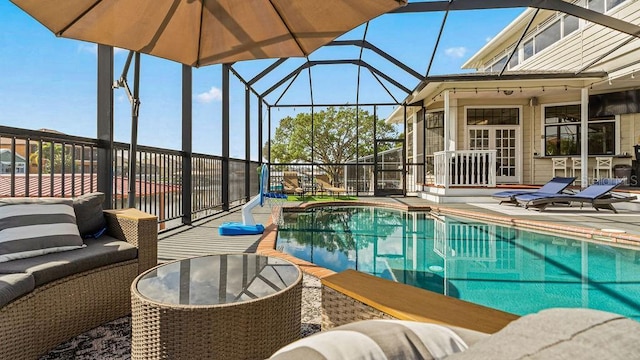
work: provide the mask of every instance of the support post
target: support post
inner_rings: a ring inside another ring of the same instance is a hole
[[[588,146],[588,126],[589,114],[588,109],[589,91],[588,87],[586,87],[581,89],[581,130],[580,134],[581,138],[581,180],[581,188],[585,188],[589,185],[588,180],[589,176],[588,167],[588,155],[589,151]]]
[[[259,97],[257,102],[258,108],[257,107],[258,115],[258,160],[261,165],[263,162],[263,118],[262,114],[263,110],[263,99]]]
[[[131,100],[131,138],[129,152],[129,161],[128,182],[129,186],[128,201],[128,207],[133,208],[135,207],[136,190],[135,190],[137,174],[136,167],[137,143],[138,124],[139,108],[140,104],[139,97],[140,69],[140,53],[135,51],[134,78],[134,83],[133,96]]]
[[[230,86],[230,73],[229,64],[222,64],[222,130],[221,134],[222,154],[222,173],[221,186],[222,208],[223,211],[228,211],[230,207],[229,200],[229,153],[230,109],[230,96],[229,92]]]
[[[443,143],[444,147],[444,151],[450,151],[451,147],[450,141],[450,137],[449,132],[450,134],[451,123],[450,118],[451,120],[450,97],[450,93],[448,89],[443,92],[444,104],[444,130],[443,128],[444,135],[444,139]]]
[[[186,65],[182,65],[182,206],[183,212],[182,219],[182,223],[188,225],[192,224],[192,132],[192,68]]]
[[[98,45],[97,68],[97,137],[98,141],[97,158],[97,190],[105,194],[105,199],[104,206],[107,210],[113,208],[113,151],[114,133],[113,110],[113,89],[112,87],[114,75],[113,52],[113,47],[104,45]]]
[[[245,178],[244,176],[245,182],[244,186],[245,190],[245,201],[248,202],[251,196],[251,168],[250,164],[251,156],[251,143],[250,128],[251,124],[250,107],[250,91],[248,85],[245,88]]]

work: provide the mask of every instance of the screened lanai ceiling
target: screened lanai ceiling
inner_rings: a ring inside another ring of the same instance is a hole
[[[237,63],[232,66],[270,106],[299,106],[393,104],[408,104],[421,99],[417,95],[430,84],[437,82],[456,81],[472,82],[481,81],[513,81],[527,80],[532,83],[541,78],[540,74],[503,70],[475,74],[475,69],[460,69],[472,55],[490,44],[492,37],[504,30],[514,19],[522,19],[524,29],[506,29],[525,36],[537,16],[544,11],[560,11],[610,28],[625,36],[627,44],[638,38],[640,27],[580,6],[571,1],[553,0],[453,0],[449,1],[409,1],[408,5],[374,19],[342,36],[304,58],[294,58],[275,60],[263,60],[263,72],[247,72],[243,63]],[[574,80],[599,78],[607,74],[594,62],[591,66],[569,70],[561,74],[551,74],[551,77]],[[411,24],[410,31],[396,31],[398,22]],[[473,77],[465,76],[473,72]]]

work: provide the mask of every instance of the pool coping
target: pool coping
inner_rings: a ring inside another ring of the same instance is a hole
[[[443,215],[458,216],[526,229],[547,232],[555,234],[581,238],[588,240],[626,245],[640,246],[640,235],[604,231],[599,229],[550,222],[546,221],[521,219],[513,217],[468,210],[452,208],[438,204],[411,205],[405,204],[374,201],[359,201],[324,201],[303,203],[298,206],[286,207],[287,212],[302,212],[314,207],[335,206],[375,206],[407,211],[430,211]],[[297,265],[306,273],[321,279],[325,277],[337,273],[333,271],[277,250],[275,248],[277,236],[277,227],[269,217],[265,230],[260,238],[256,253],[263,255],[281,258],[289,261]]]

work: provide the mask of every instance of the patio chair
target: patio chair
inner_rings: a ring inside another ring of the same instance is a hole
[[[325,191],[330,195],[344,193],[346,196],[347,190],[344,188],[336,187],[331,184],[328,175],[324,174],[325,175],[320,175],[316,176],[316,181],[320,188]]]
[[[298,176],[297,172],[293,171],[283,171],[283,192],[286,194],[293,194],[303,196],[305,192],[303,188],[299,185]]]
[[[543,211],[547,206],[560,203],[569,204],[575,202],[579,202],[582,208],[584,203],[590,203],[596,210],[605,209],[610,210],[617,214],[617,210],[614,208],[613,203],[622,202],[628,202],[636,199],[636,196],[624,196],[617,194],[611,192],[623,183],[624,179],[615,179],[605,178],[591,185],[585,189],[573,195],[565,194],[545,194],[535,193],[518,195],[514,197],[518,203],[526,208],[534,208]]]
[[[543,194],[558,194],[563,192],[575,179],[575,177],[555,177],[540,188],[534,191],[524,190],[513,190],[501,191],[494,194],[491,196],[495,199],[500,200],[500,204],[507,202],[516,204],[517,202],[515,199],[516,196],[526,194],[542,193]]]

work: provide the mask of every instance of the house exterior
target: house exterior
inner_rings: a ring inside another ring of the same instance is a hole
[[[543,184],[554,176],[576,176],[583,186],[598,178],[625,174],[631,186],[637,184],[638,164],[635,160],[635,145],[640,143],[640,40],[636,37],[556,11],[530,9],[525,11],[467,61],[462,68],[476,70],[470,73],[430,77],[421,83],[407,99],[407,163],[425,163],[427,184],[448,185]],[[640,2],[629,0],[578,0],[575,4],[632,24],[640,25]],[[455,174],[447,173],[446,182],[442,171],[489,173],[491,179],[485,181],[477,174],[457,184]],[[404,121],[405,108],[400,106],[387,120],[397,122]],[[421,181],[420,174],[409,174],[407,181]],[[595,170],[599,163],[605,170]],[[487,155],[477,155],[485,150]]]

